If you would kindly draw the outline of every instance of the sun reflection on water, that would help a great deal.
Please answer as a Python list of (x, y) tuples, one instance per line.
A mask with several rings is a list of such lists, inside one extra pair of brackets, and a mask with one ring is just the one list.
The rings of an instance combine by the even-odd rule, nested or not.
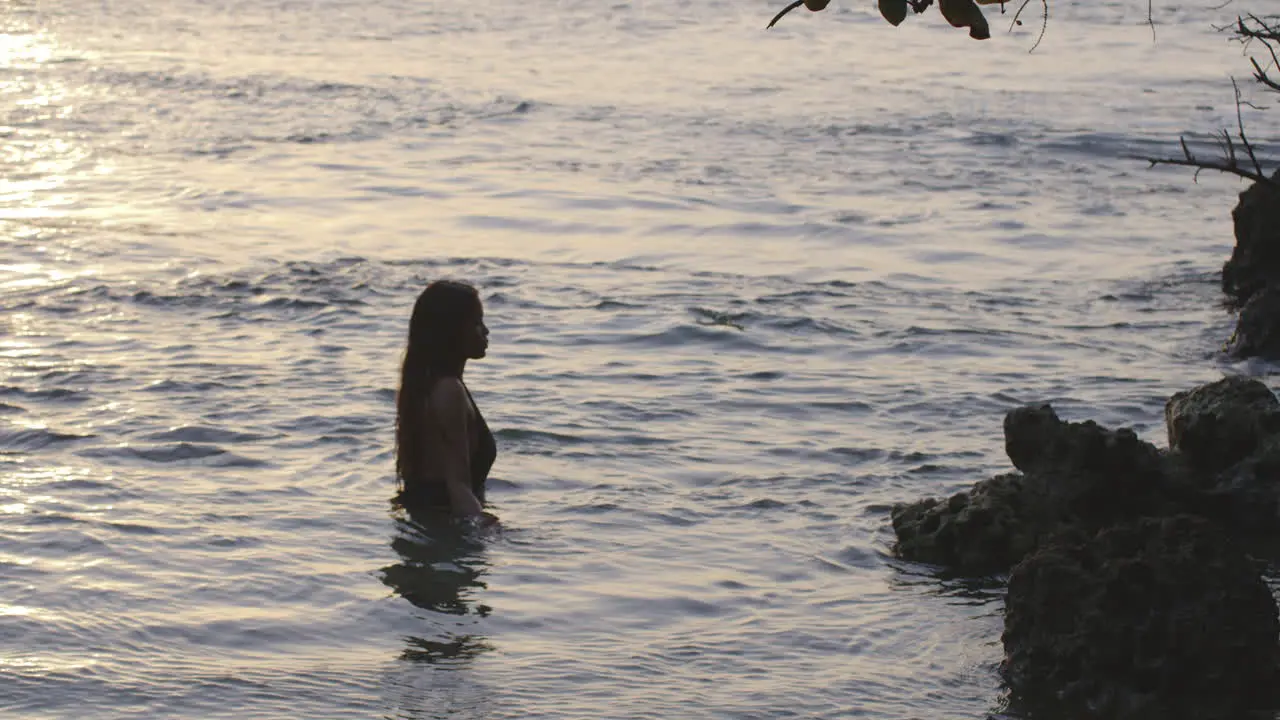
[(0, 33), (0, 69), (23, 69), (47, 63), (54, 57), (57, 49), (55, 42), (45, 33)]
[(0, 655), (0, 671), (6, 671), (31, 675), (51, 675), (57, 673), (82, 670), (98, 664), (96, 660), (81, 657), (73, 659), (63, 656), (46, 656), (42, 657), (20, 656), (4, 657)]
[(38, 613), (36, 609), (27, 606), (11, 605), (8, 606), (0, 605), (0, 616), (29, 616)]
[(36, 30), (24, 33), (13, 32), (0, 34), (0, 106), (6, 118), (6, 125), (0, 128), (0, 205), (0, 220), (32, 221), (63, 217), (83, 202), (67, 187), (78, 174), (93, 171), (93, 152), (65, 125), (81, 111), (75, 101), (75, 89), (62, 80), (52, 77), (49, 66), (67, 60), (66, 51), (51, 34)]
[[(48, 287), (89, 274), (84, 272), (73, 273), (60, 270), (36, 263), (26, 263), (22, 264), (0, 265), (0, 292)], [(13, 319), (17, 321), (21, 320), (24, 327), (30, 327), (32, 318), (29, 313), (13, 313)], [(6, 274), (11, 275), (12, 279), (4, 279)]]
[[(24, 467), (20, 472), (12, 471), (0, 476), (0, 492), (19, 488), (42, 487), (51, 488), (63, 483), (93, 478), (96, 474), (91, 469), (84, 467), (74, 467), (62, 465), (50, 467)], [(53, 495), (42, 494), (26, 497), (25, 504), (29, 505), (57, 500)], [(18, 459), (14, 464), (23, 465), (23, 459)]]

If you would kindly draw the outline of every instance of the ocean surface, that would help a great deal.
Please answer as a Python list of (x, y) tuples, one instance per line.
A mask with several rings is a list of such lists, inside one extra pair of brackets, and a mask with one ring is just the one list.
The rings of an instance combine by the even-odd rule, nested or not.
[[(865, 1), (793, 13), (765, 32), (781, 2), (738, 0), (232, 1), (8, 0), (0, 18), (0, 712), (6, 718), (405, 718), (692, 719), (1021, 717), (1000, 685), (1001, 579), (961, 582), (892, 557), (891, 505), (955, 491), (1011, 467), (1003, 452), (1002, 415), (1021, 403), (1050, 401), (1064, 418), (1130, 426), (1164, 446), (1163, 404), (1171, 393), (1235, 372), (1272, 380), (1272, 367), (1228, 362), (1220, 351), (1234, 324), (1218, 293), (1219, 268), (1230, 252), (1237, 179), (1143, 162), (1179, 154), (1178, 135), (1210, 157), (1213, 131), (1237, 124), (1231, 76), (1260, 108), (1243, 49), (1213, 27), (1267, 3), (1154, 2), (1154, 39), (1145, 0), (1055, 1), (1042, 43), (1039, 6), (1028, 6), (1020, 28), (990, 5), (994, 39), (975, 43), (932, 10), (894, 29)], [(502, 528), (484, 534), (416, 525), (392, 511), (394, 394), (410, 308), (425, 283), (446, 276), (479, 286), (492, 332), (490, 357), (468, 367), (467, 379), (501, 446), (489, 494)], [(1278, 139), (1273, 114), (1245, 106), (1246, 129), (1264, 149)]]

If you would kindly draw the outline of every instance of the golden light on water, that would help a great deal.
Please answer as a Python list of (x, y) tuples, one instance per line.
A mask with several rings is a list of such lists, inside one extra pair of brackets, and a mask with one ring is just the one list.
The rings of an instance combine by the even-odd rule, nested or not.
[(26, 606), (10, 605), (8, 606), (0, 605), (0, 616), (27, 616), (37, 614), (37, 610)]
[[(74, 203), (74, 197), (67, 192), (59, 192), (75, 169), (87, 156), (87, 150), (63, 139), (36, 136), (18, 138), (3, 148), (3, 161), (11, 166), (25, 167), (27, 171), (16, 177), (0, 178), (0, 219), (21, 220), (64, 216), (68, 213), (63, 208)], [(58, 112), (69, 112), (69, 108), (60, 108)]]
[[(78, 277), (84, 273), (69, 273), (46, 267), (37, 263), (25, 263), (10, 265), (0, 265), (0, 291), (35, 288), (54, 285), (59, 282)], [(28, 313), (16, 313), (15, 317), (29, 317)], [(17, 276), (10, 279), (4, 279), (6, 274)], [(5, 343), (0, 343), (0, 347), (5, 347)]]
[(49, 34), (38, 32), (17, 34), (11, 33), (0, 34), (0, 70), (7, 70), (0, 82), (0, 106), (11, 124), (0, 127), (0, 164), (13, 169), (0, 177), (0, 220), (21, 220), (44, 219), (64, 216), (77, 199), (64, 189), (69, 179), (91, 154), (86, 146), (48, 124), (68, 120), (78, 111), (70, 99), (70, 92), (64, 83), (49, 78), (43, 66), (58, 59), (60, 48)]
[(12, 359), (37, 356), (41, 353), (33, 344), (20, 341), (4, 341), (0, 343), (0, 358), (7, 358)]
[(15, 67), (23, 67), (42, 64), (53, 58), (56, 48), (50, 37), (43, 34), (22, 34), (2, 33), (0, 37), (0, 68)]
[[(88, 468), (79, 468), (67, 466), (54, 466), (44, 468), (24, 467), (16, 471), (10, 471), (0, 477), (0, 492), (22, 488), (41, 487), (48, 488), (62, 482), (96, 477)], [(39, 504), (57, 501), (56, 497), (46, 494), (34, 494), (25, 496), (21, 503), (12, 502), (0, 507), (0, 511), (19, 503), (29, 508)], [(3, 500), (15, 501), (17, 493), (12, 493), (10, 497)], [(101, 472), (97, 476), (104, 476)], [(19, 461), (18, 465), (24, 465)]]
[(59, 673), (84, 669), (99, 664), (96, 660), (86, 659), (82, 656), (76, 659), (68, 659), (62, 656), (47, 656), (41, 657), (21, 656), (0, 657), (0, 672), (19, 672), (32, 675)]

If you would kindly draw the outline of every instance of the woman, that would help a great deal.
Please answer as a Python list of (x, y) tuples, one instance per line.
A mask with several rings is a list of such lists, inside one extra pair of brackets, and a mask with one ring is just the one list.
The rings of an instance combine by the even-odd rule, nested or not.
[(412, 313), (397, 402), (396, 445), (397, 474), (400, 486), (397, 502), (410, 510), (446, 509), (456, 516), (480, 524), (490, 524), (498, 518), (483, 511), (484, 483), (496, 457), (495, 440), (461, 378), (467, 361), (485, 357), (489, 331), (484, 324), (482, 304), (476, 288), (456, 281), (437, 281), (430, 284), (417, 299)]

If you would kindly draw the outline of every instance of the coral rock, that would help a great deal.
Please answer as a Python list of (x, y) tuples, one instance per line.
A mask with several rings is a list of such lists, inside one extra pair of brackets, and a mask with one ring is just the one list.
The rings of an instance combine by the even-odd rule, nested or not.
[[(1236, 243), (1231, 257), (1224, 265), (1222, 276), (1223, 290), (1237, 307), (1245, 305), (1253, 295), (1267, 286), (1280, 281), (1280, 188), (1270, 185), (1256, 183), (1240, 194), (1238, 203), (1232, 213)], [(1280, 181), (1280, 170), (1271, 179)]]
[(1258, 380), (1240, 377), (1230, 377), (1173, 395), (1167, 403), (1165, 413), (1170, 448), (1181, 453), (1198, 472), (1215, 473), (1238, 463), (1257, 449), (1264, 439), (1280, 429), (1280, 403), (1268, 387)]
[(939, 565), (964, 574), (987, 574), (1005, 571), (1034, 548), (1041, 533), (1053, 524), (1047, 520), (1043, 494), (1026, 486), (1026, 478), (1016, 472), (994, 477), (976, 484), (972, 491), (955, 494), (944, 502), (933, 498), (906, 505), (895, 506), (892, 512), (892, 524), (898, 538), (897, 553), (905, 559)]
[(1169, 518), (1139, 520), (1088, 536), (1072, 532), (1049, 540), (1017, 566), (1010, 576), (1003, 639), (1006, 655), (1003, 671), (1016, 696), (1030, 703), (1042, 698), (1076, 709), (1080, 716), (1139, 718), (1175, 717), (1226, 718), (1245, 710), (1273, 706), (1280, 683), (1280, 628), (1275, 601), (1254, 564), (1209, 522), (1186, 515)]

